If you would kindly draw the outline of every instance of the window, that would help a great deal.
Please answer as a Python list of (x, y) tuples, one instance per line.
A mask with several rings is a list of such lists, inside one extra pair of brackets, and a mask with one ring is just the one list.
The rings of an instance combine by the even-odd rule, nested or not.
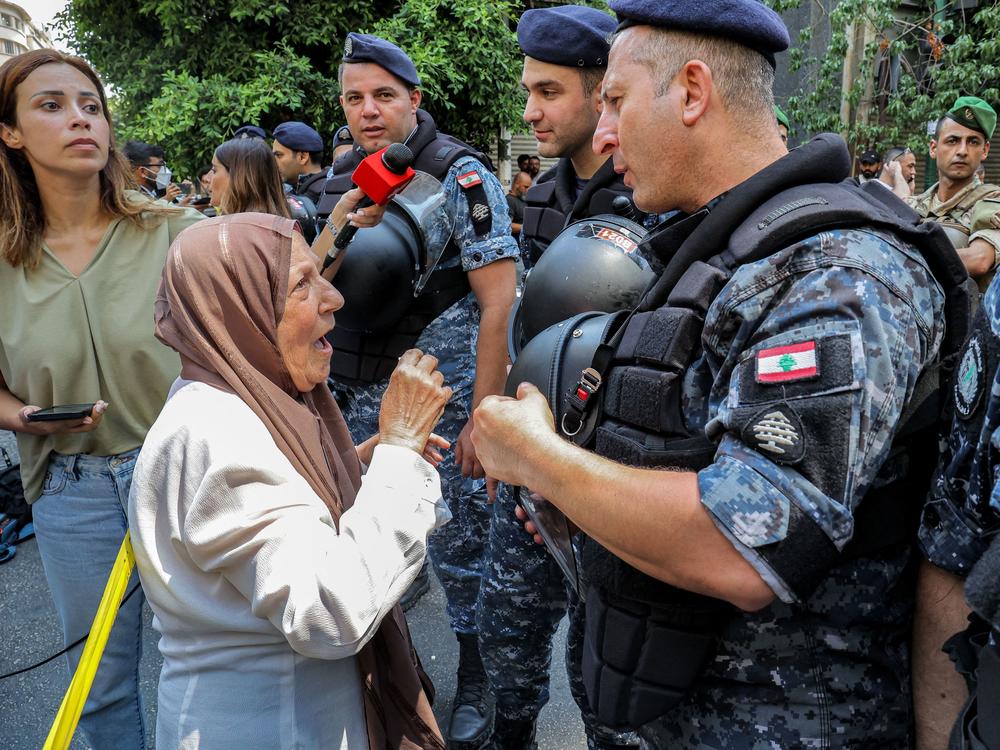
[(3, 44), (3, 52), (8, 55), (13, 56), (18, 55), (26, 51), (23, 46), (10, 40), (2, 40)]
[(13, 17), (7, 14), (3, 13), (0, 16), (0, 22), (5, 26), (9, 27), (13, 26)]

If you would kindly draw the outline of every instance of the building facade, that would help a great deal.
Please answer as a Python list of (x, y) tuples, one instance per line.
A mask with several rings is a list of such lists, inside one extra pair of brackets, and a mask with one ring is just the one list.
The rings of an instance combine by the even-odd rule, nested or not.
[(34, 23), (27, 12), (20, 6), (5, 0), (0, 0), (0, 65), (11, 57), (36, 49), (51, 47), (52, 43), (48, 35), (40, 25)]

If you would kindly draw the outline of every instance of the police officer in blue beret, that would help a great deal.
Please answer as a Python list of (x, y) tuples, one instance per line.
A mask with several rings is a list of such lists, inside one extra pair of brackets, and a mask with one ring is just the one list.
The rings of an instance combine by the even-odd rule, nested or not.
[[(406, 143), (415, 156), (413, 167), (438, 179), (456, 222), (442, 257), (421, 294), (414, 298), (412, 286), (400, 289), (410, 304), (399, 325), (388, 331), (351, 331), (340, 323), (329, 336), (334, 349), (330, 372), (345, 400), (344, 416), (356, 439), (364, 439), (377, 432), (380, 401), (399, 354), (413, 346), (438, 358), (440, 369), (454, 393), (436, 430), (453, 445), (453, 456), (441, 464), (443, 494), (455, 518), (429, 538), (428, 553), (445, 593), (451, 626), (459, 641), (458, 682), (448, 729), (449, 746), (458, 750), (477, 750), (489, 739), (492, 722), (492, 702), (478, 649), (475, 610), (491, 513), (486, 500), (484, 476), (471, 442), (472, 408), (488, 395), (503, 391), (506, 372), (506, 324), (515, 296), (517, 245), (512, 235), (505, 193), (491, 170), (487, 156), (463, 142), (439, 132), (430, 114), (421, 108), (420, 79), (411, 59), (398, 46), (373, 35), (349, 33), (340, 70), (341, 102), (356, 146), (334, 164), (334, 175), (327, 182), (322, 200), (333, 201), (327, 226), (314, 248), (325, 254), (349, 219), (360, 226), (371, 226), (381, 213), (373, 208), (354, 210), (361, 193), (352, 189), (351, 174), (362, 158), (393, 143)], [(351, 260), (350, 246), (332, 267)]]
[(294, 194), (308, 197), (313, 203), (317, 203), (326, 179), (326, 174), (323, 168), (323, 140), (317, 131), (303, 122), (289, 121), (281, 124), (273, 130), (272, 150), (283, 181), (292, 187)]
[[(607, 65), (610, 36), (618, 25), (612, 16), (595, 8), (569, 5), (526, 10), (518, 21), (517, 38), (525, 56), (521, 81), (527, 95), (523, 118), (532, 127), (541, 156), (559, 159), (557, 165), (540, 176), (526, 194), (521, 243), (530, 263), (536, 262), (555, 237), (570, 223), (601, 214), (614, 214), (614, 199), (631, 196), (608, 155), (593, 152), (592, 142), (600, 111), (600, 88)], [(581, 708), (590, 748), (630, 747), (637, 742), (633, 732), (620, 733), (602, 725), (589, 710), (579, 674), (582, 644), (582, 611), (573, 592), (567, 592), (563, 576), (553, 557), (527, 537), (514, 514), (515, 499), (505, 484), (495, 505), (482, 586), (477, 608), (480, 648), (497, 702), (493, 746), (499, 750), (521, 750), (533, 747), (536, 718), (547, 700), (553, 633), (567, 610), (568, 596), (573, 600), (566, 661), (572, 690)]]
[(779, 15), (755, 0), (610, 0), (621, 22), (612, 44), (594, 149), (611, 156), (642, 211), (681, 210), (643, 240), (663, 267), (632, 315), (608, 318), (611, 335), (576, 382), (562, 384), (557, 415), (541, 390), (522, 382), (515, 398), (486, 398), (475, 413), (474, 443), (489, 477), (531, 489), (563, 511), (586, 536), (580, 556), (586, 603), (583, 678), (591, 709), (607, 725), (638, 728), (644, 749), (871, 748), (906, 750), (912, 742), (909, 660), (913, 592), (913, 499), (925, 494), (936, 449), (937, 412), (915, 408), (936, 390), (939, 361), (956, 353), (968, 328), (967, 274), (946, 237), (882, 189), (848, 181), (852, 159), (841, 137), (824, 133), (789, 153), (774, 124), (774, 59), (790, 42)]

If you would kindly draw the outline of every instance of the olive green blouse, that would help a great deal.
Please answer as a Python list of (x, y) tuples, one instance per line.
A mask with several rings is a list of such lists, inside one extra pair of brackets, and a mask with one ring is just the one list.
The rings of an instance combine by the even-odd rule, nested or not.
[(105, 400), (110, 404), (98, 429), (84, 433), (42, 436), (17, 433), (23, 485), (28, 502), (34, 502), (41, 494), (49, 457), (53, 451), (65, 454), (113, 455), (139, 447), (162, 406), (171, 384), (181, 369), (178, 355), (153, 337), (154, 300), (168, 248), (178, 233), (202, 217), (196, 210), (187, 209), (142, 229), (127, 218), (111, 222), (93, 258), (79, 276), (73, 276), (45, 245), (37, 268), (14, 267), (0, 260), (0, 371), (9, 391), (24, 403), (43, 407)]

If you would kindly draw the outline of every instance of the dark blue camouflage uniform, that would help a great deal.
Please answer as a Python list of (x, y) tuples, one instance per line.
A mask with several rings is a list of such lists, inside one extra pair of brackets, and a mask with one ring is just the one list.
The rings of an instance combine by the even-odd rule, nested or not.
[(918, 532), (922, 551), (932, 564), (964, 578), (986, 550), (1000, 523), (1000, 464), (1000, 368), (990, 371), (989, 360), (990, 348), (995, 351), (1000, 337), (1000, 287), (995, 276), (984, 296), (975, 329), (964, 347), (955, 372), (952, 392), (946, 395), (955, 411), (950, 431), (943, 442), (942, 453)]
[[(793, 510), (804, 512), (841, 551), (854, 533), (854, 513), (870, 488), (889, 482), (896, 465), (887, 459), (898, 420), (922, 370), (935, 358), (942, 341), (944, 295), (919, 253), (891, 236), (871, 230), (827, 231), (762, 260), (740, 267), (709, 309), (703, 333), (704, 354), (686, 373), (681, 403), (690, 429), (704, 428), (719, 445), (714, 463), (697, 473), (701, 499), (719, 528), (776, 593), (774, 602), (758, 612), (736, 614), (724, 629), (715, 658), (680, 705), (639, 731), (647, 748), (879, 748), (883, 750), (910, 747), (909, 627), (913, 604), (913, 568), (910, 548), (838, 562), (807, 597), (801, 598), (764, 557), (765, 548), (787, 539)], [(753, 374), (758, 352), (813, 341), (820, 353), (837, 342), (838, 366), (797, 383), (759, 385)], [(753, 435), (760, 410), (780, 407), (797, 412), (805, 452), (797, 464), (780, 464)]]
[[(475, 607), (480, 584), (484, 546), (489, 530), (491, 511), (487, 503), (484, 481), (464, 478), (451, 453), (440, 466), (443, 495), (453, 516), (452, 521), (435, 531), (429, 539), (428, 554), (446, 595), (449, 616), (454, 633), (476, 634)], [(467, 273), (500, 260), (517, 258), (518, 249), (510, 231), (510, 219), (504, 192), (494, 175), (473, 157), (463, 157), (453, 164), (442, 184), (456, 215), (456, 227), (453, 237), (461, 249), (460, 257), (441, 264), (441, 269), (460, 264)], [(426, 327), (415, 344), (421, 351), (436, 356), (446, 384), (453, 389), (453, 394), (435, 431), (454, 444), (470, 416), (475, 378), (476, 354), (480, 313), (474, 293), (470, 293), (441, 314)], [(347, 397), (342, 411), (354, 439), (359, 442), (378, 432), (379, 406), (388, 380), (363, 386), (336, 386), (339, 393)], [(486, 236), (477, 236), (470, 219), (468, 202), (457, 182), (457, 176), (473, 170), (480, 174), (492, 213), (492, 226)]]

